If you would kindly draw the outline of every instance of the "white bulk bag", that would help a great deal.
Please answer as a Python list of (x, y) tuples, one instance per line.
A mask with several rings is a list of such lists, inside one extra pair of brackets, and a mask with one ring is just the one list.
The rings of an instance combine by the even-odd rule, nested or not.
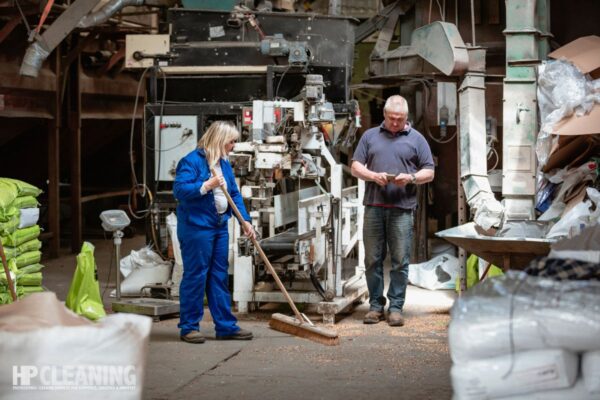
[(579, 357), (574, 353), (557, 349), (552, 350), (540, 350), (517, 353), (487, 359), (470, 361), (460, 365), (453, 365), (451, 369), (451, 376), (453, 388), (457, 398), (463, 400), (479, 400), (525, 394), (541, 391), (571, 387), (577, 378)]
[(132, 314), (116, 314), (110, 315), (95, 323), (77, 315), (66, 308), (52, 292), (33, 294), (17, 302), (0, 307), (0, 395), (1, 399), (63, 399), (84, 400), (107, 399), (142, 399), (144, 371), (152, 321), (149, 317)]

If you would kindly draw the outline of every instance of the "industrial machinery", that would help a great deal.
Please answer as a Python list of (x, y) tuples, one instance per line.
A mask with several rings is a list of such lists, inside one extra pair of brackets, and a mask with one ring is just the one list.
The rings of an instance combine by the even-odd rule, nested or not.
[[(254, 226), (260, 237), (260, 242), (295, 303), (314, 303), (326, 322), (333, 323), (335, 315), (367, 296), (362, 250), (362, 192), (346, 166), (360, 121), (357, 103), (349, 100), (349, 83), (353, 58), (354, 28), (352, 19), (327, 16), (253, 12), (241, 7), (229, 12), (174, 9), (167, 12), (171, 35), (146, 35), (127, 37), (127, 67), (152, 69), (148, 93), (150, 101), (145, 107), (146, 154), (144, 159), (147, 186), (155, 193), (151, 219), (160, 246), (166, 249), (167, 239), (164, 217), (177, 206), (171, 190), (177, 162), (195, 147), (202, 133), (213, 120), (228, 120), (236, 124), (242, 135), (230, 159)], [(281, 292), (273, 288), (272, 280), (250, 242), (240, 235), (239, 225), (230, 222), (230, 269), (233, 273), (233, 298), (240, 312), (247, 312), (261, 302), (286, 302)]]

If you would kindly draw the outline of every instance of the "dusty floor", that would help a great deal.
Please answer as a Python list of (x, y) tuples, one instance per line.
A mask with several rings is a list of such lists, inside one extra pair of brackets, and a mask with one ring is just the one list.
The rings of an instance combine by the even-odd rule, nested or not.
[[(406, 326), (399, 328), (389, 327), (385, 322), (375, 325), (362, 325), (362, 317), (368, 310), (368, 304), (363, 304), (350, 313), (339, 317), (334, 328), (342, 339), (339, 346), (329, 347), (271, 330), (266, 324), (271, 312), (261, 312), (240, 316), (240, 326), (254, 332), (254, 341), (214, 341), (214, 328), (208, 315), (200, 328), (210, 339), (198, 346), (178, 341), (177, 319), (167, 319), (153, 325), (149, 350), (144, 393), (144, 399), (172, 399), (189, 398), (212, 399), (287, 399), (371, 399), (451, 399), (452, 391), (449, 376), (450, 360), (447, 343), (448, 312), (455, 295), (447, 291), (432, 292), (409, 286), (405, 310)], [(75, 268), (75, 255), (65, 254), (61, 258), (45, 261), (44, 285), (57, 293), (59, 299), (64, 300)], [(98, 267), (101, 292), (105, 288), (109, 262), (112, 252), (112, 239), (91, 241), (96, 247), (95, 257)], [(131, 249), (138, 249), (145, 243), (142, 236), (123, 240), (122, 255), (127, 255)], [(114, 286), (114, 262), (111, 279), (104, 296), (105, 305), (111, 304), (108, 294)], [(317, 315), (313, 315), (313, 320), (320, 321)]]

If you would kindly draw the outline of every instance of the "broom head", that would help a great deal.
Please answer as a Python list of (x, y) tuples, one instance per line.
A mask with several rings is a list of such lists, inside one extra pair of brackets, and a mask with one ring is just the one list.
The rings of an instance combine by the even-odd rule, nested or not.
[(320, 327), (309, 325), (308, 323), (300, 321), (294, 318), (281, 314), (277, 313), (272, 315), (269, 324), (272, 329), (314, 341), (321, 344), (333, 346), (335, 345), (339, 345), (340, 341), (336, 332)]

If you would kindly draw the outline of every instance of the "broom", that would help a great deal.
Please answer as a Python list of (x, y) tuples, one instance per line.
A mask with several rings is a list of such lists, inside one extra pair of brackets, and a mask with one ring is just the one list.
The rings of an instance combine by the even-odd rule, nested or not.
[(4, 270), (11, 295), (13, 302), (17, 301), (17, 297), (13, 283), (7, 263), (6, 257), (4, 251), (1, 241), (0, 242), (0, 257), (1, 257)]
[[(332, 346), (339, 344), (339, 338), (336, 332), (322, 328), (316, 327), (307, 317), (300, 313), (267, 257), (257, 240), (252, 237), (251, 240), (261, 257), (270, 273), (295, 314), (295, 318), (289, 317), (285, 315), (277, 313), (273, 314), (269, 323), (270, 327), (276, 330), (296, 336), (301, 337), (323, 344)], [(242, 225), (244, 220), (238, 209), (224, 185), (219, 186), (225, 195), (230, 206), (238, 219)], [(217, 176), (215, 170), (211, 169), (213, 176)]]

